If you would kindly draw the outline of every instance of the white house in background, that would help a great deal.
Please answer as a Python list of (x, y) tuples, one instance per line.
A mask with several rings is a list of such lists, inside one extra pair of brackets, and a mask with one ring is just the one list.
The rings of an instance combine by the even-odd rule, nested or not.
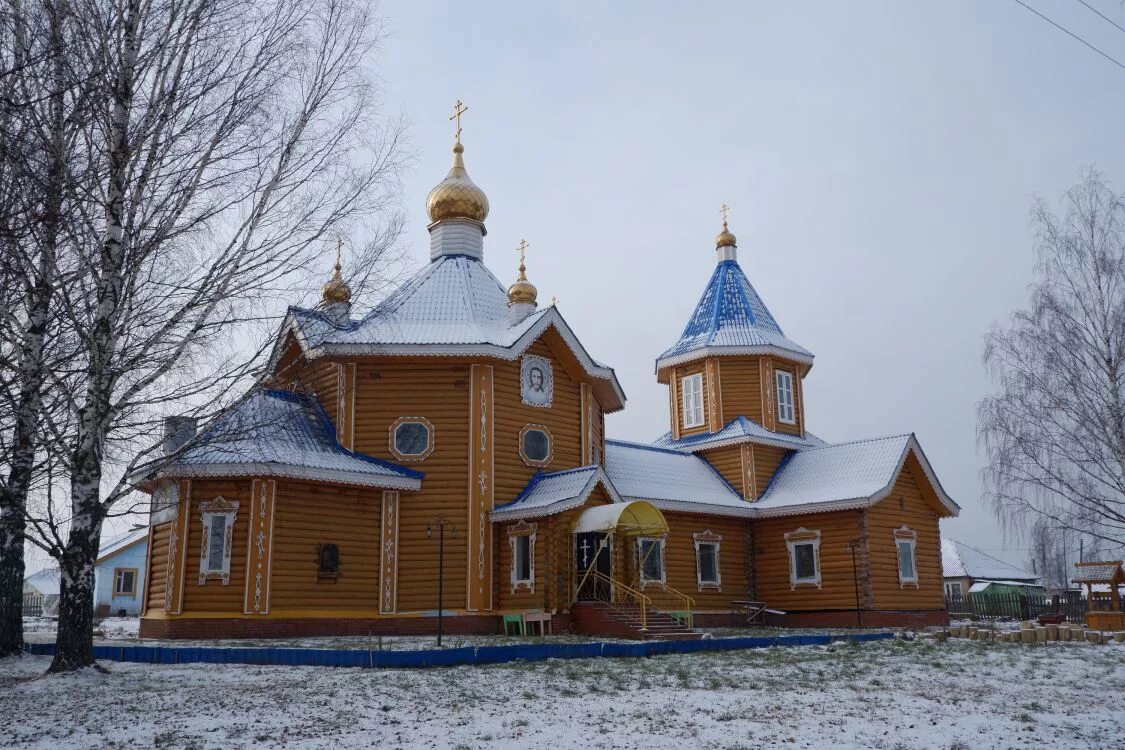
[(95, 616), (138, 616), (141, 610), (148, 542), (148, 526), (136, 528), (102, 543), (95, 569)]
[(1030, 589), (1043, 590), (1042, 580), (1039, 576), (993, 557), (982, 551), (947, 537), (942, 538), (942, 550), (943, 577), (946, 597), (957, 599), (962, 598), (968, 594), (989, 593), (1023, 593)]
[(60, 574), (58, 568), (45, 568), (24, 579), (23, 593), (25, 598), (25, 609), (30, 616), (57, 616), (60, 587)]

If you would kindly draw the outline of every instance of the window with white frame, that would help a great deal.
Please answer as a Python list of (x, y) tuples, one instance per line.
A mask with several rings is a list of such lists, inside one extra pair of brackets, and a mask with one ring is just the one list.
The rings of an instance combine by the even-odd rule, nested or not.
[(703, 398), (703, 376), (701, 372), (693, 375), (683, 377), (680, 381), (682, 404), (683, 426), (688, 429), (704, 425)]
[(708, 531), (694, 535), (694, 539), (697, 562), (697, 586), (700, 591), (707, 590), (721, 590), (721, 581), (719, 565), (719, 552), (721, 537)]
[(779, 421), (788, 424), (796, 424), (793, 379), (792, 373), (784, 370), (775, 370)]
[(664, 559), (664, 550), (665, 540), (661, 538), (654, 538), (642, 537), (637, 540), (638, 566), (640, 583), (642, 588), (647, 584), (662, 584), (666, 583)]
[(113, 596), (124, 596), (135, 597), (137, 589), (137, 576), (138, 570), (135, 568), (115, 568), (114, 573)]
[(918, 586), (918, 575), (916, 563), (916, 553), (917, 533), (905, 525), (894, 531), (894, 538), (897, 552), (900, 586), (903, 587), (907, 585)]
[(223, 585), (229, 584), (231, 552), (233, 541), (234, 525), (239, 504), (220, 497), (200, 504), (203, 526), (199, 580), (200, 586), (210, 579), (220, 579)]
[(820, 531), (812, 531), (802, 527), (795, 531), (785, 534), (786, 544), (789, 552), (791, 589), (809, 586), (821, 587), (821, 572), (819, 554), (821, 535)]
[(522, 521), (508, 529), (508, 533), (512, 556), (510, 578), (512, 594), (521, 589), (534, 592), (535, 567), (534, 563), (535, 555), (536, 525)]
[(962, 599), (962, 594), (960, 582), (945, 582), (945, 589), (946, 597), (953, 599)]

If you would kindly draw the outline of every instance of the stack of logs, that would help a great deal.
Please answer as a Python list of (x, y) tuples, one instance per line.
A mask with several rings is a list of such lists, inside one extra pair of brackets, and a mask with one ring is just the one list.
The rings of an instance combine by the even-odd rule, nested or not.
[(1000, 630), (969, 625), (952, 626), (949, 630), (949, 636), (976, 640), (1032, 644), (1053, 641), (1086, 641), (1097, 644), (1114, 642), (1125, 643), (1125, 631), (1121, 632), (1108, 633), (1087, 629), (1082, 625), (1060, 624), (1041, 625), (1032, 621), (1023, 621), (1018, 630)]

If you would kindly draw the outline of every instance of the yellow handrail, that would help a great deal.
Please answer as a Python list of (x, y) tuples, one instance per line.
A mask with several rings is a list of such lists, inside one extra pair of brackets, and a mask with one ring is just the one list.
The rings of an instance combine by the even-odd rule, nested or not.
[(631, 600), (638, 605), (640, 613), (641, 630), (647, 630), (647, 612), (652, 606), (652, 599), (645, 594), (627, 585), (622, 582), (591, 568), (586, 571), (583, 581), (589, 578), (593, 578), (609, 585), (609, 592), (604, 603), (611, 605), (615, 603), (615, 599), (622, 601), (627, 601)]
[(686, 613), (687, 620), (686, 624), (689, 629), (693, 628), (693, 613), (695, 602), (693, 598), (665, 584), (663, 588), (667, 592), (673, 595), (673, 597), (679, 600), (684, 604), (681, 610)]

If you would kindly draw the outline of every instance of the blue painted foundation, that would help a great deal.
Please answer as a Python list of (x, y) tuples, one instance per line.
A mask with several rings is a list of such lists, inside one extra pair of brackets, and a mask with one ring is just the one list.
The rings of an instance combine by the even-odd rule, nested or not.
[[(521, 660), (531, 662), (559, 659), (614, 657), (635, 657), (776, 647), (826, 645), (835, 642), (869, 642), (893, 638), (893, 633), (866, 633), (850, 635), (819, 635), (725, 638), (682, 641), (557, 643), (550, 642), (510, 645), (469, 647), (435, 650), (387, 651), (278, 648), (238, 648), (95, 645), (95, 656), (98, 660), (158, 664), (237, 664), (283, 666), (320, 666), (376, 668), (424, 668), (448, 666), (497, 664)], [(25, 644), (26, 652), (34, 655), (53, 656), (56, 646), (49, 644)]]

